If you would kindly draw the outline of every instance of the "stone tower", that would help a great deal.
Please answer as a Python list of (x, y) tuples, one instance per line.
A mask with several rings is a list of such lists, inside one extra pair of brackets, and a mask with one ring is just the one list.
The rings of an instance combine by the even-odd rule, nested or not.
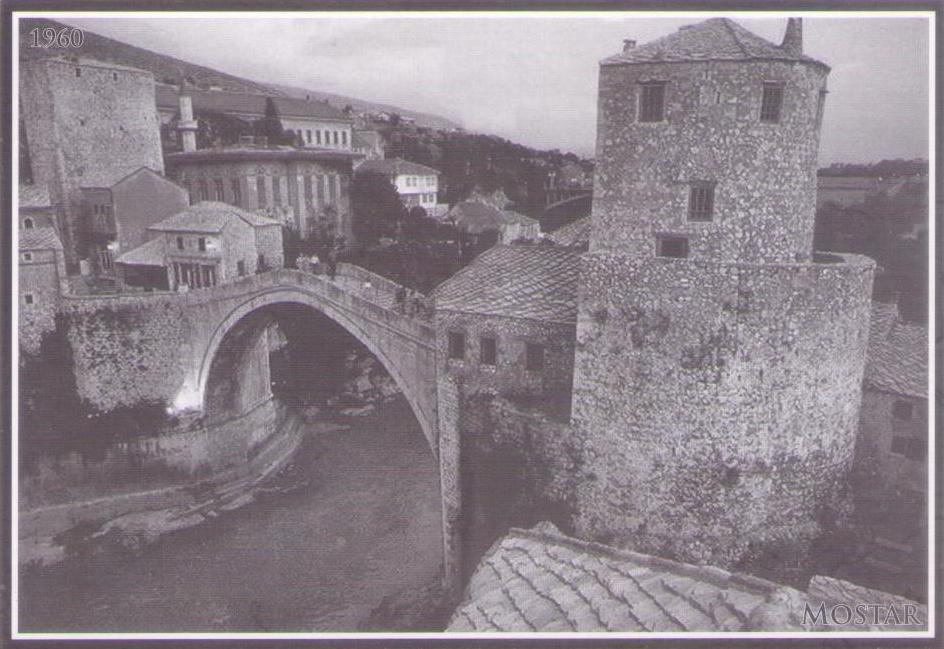
[(708, 20), (641, 46), (626, 40), (622, 53), (601, 62), (596, 170), (590, 250), (582, 259), (572, 415), (583, 439), (586, 477), (578, 497), (577, 530), (583, 535), (691, 560), (731, 565), (777, 545), (813, 538), (834, 504), (852, 460), (866, 350), (873, 262), (862, 256), (813, 253), (817, 154), (829, 67), (802, 54), (801, 22), (791, 19), (782, 45), (771, 44), (726, 18)]

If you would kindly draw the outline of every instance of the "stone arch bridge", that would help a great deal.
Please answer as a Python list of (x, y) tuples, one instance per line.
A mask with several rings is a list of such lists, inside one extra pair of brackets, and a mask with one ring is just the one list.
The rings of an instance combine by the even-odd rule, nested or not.
[[(213, 374), (234, 374), (245, 370), (246, 359), (263, 357), (267, 363), (267, 354), (258, 354), (261, 327), (251, 321), (273, 306), (287, 305), (309, 308), (337, 323), (373, 353), (398, 385), (412, 407), (440, 469), (443, 503), (443, 526), (445, 549), (445, 581), (455, 582), (458, 547), (455, 522), (458, 512), (457, 442), (450, 439), (441, 453), (437, 387), (437, 355), (436, 332), (428, 320), (395, 309), (395, 296), (400, 285), (356, 266), (340, 263), (335, 279), (287, 268), (247, 277), (226, 285), (180, 293), (64, 297), (61, 312), (67, 318), (78, 390), (81, 397), (103, 410), (159, 399), (178, 411), (205, 410), (209, 400)], [(266, 384), (256, 387), (270, 398), (267, 365), (261, 373), (256, 366), (245, 373), (266, 376)], [(221, 359), (230, 361), (221, 373), (215, 365)], [(238, 335), (241, 327), (249, 332), (241, 342)], [(240, 349), (233, 353), (233, 340)]]

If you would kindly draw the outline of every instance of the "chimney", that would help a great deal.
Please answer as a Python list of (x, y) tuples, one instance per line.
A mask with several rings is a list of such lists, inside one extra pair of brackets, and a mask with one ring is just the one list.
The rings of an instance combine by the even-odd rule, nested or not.
[(803, 54), (802, 31), (802, 18), (789, 18), (784, 35), (783, 40), (780, 47), (790, 54), (797, 56)]
[(181, 137), (183, 152), (191, 152), (196, 150), (196, 141), (195, 137), (198, 126), (193, 116), (192, 101), (191, 95), (185, 89), (181, 88), (179, 96), (179, 110), (180, 116), (177, 127)]
[(626, 53), (636, 48), (636, 40), (632, 39), (623, 39), (623, 53)]

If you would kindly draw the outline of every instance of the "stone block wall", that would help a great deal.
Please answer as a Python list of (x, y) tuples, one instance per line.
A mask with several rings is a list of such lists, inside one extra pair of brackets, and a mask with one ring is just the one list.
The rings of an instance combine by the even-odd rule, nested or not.
[[(572, 325), (525, 319), (437, 310), (435, 322), (437, 341), (443, 372), (460, 377), (466, 394), (480, 393), (556, 397), (570, 394), (573, 372), (575, 329)], [(526, 370), (526, 343), (540, 343), (545, 348), (544, 369), (539, 371)], [(480, 339), (484, 336), (496, 338), (497, 344), (497, 361), (494, 366), (483, 364), (480, 358)], [(465, 337), (465, 358), (461, 360), (449, 359), (449, 332), (463, 333)]]
[[(881, 391), (867, 385), (863, 392), (856, 452), (856, 472), (873, 491), (872, 496), (893, 495), (896, 491), (926, 494), (928, 481), (928, 400)], [(924, 449), (924, 455), (908, 457), (905, 453), (892, 451), (893, 440), (897, 437), (916, 440), (913, 444)], [(894, 415), (896, 402), (903, 402), (911, 405), (911, 418), (907, 420)], [(881, 495), (873, 490), (881, 490)]]
[[(18, 338), (22, 351), (33, 354), (38, 352), (44, 335), (56, 328), (56, 315), (59, 305), (62, 288), (61, 278), (65, 277), (65, 271), (62, 253), (50, 250), (19, 250), (19, 289), (17, 296), (19, 301), (18, 324)], [(32, 303), (28, 304), (26, 300), (27, 295), (31, 296)], [(23, 254), (29, 254), (32, 258), (27, 260)]]
[[(769, 61), (743, 62), (714, 61), (664, 64), (602, 65), (600, 75), (596, 176), (594, 184), (591, 250), (620, 250), (637, 256), (654, 256), (656, 234), (688, 234), (691, 258), (780, 262), (810, 259), (815, 212), (817, 155), (821, 114), (828, 68), (820, 65)], [(641, 82), (665, 81), (665, 120), (657, 122), (640, 122), (637, 113)], [(692, 223), (687, 217), (690, 185), (699, 181), (715, 182), (713, 221)], [(783, 104), (779, 124), (759, 121), (764, 83), (773, 81), (783, 83)]]
[(255, 243), (257, 255), (263, 255), (269, 269), (283, 268), (284, 264), (284, 252), (281, 226), (266, 226), (255, 228)]
[(572, 416), (584, 443), (583, 453), (588, 480), (580, 486), (577, 530), (583, 537), (629, 543), (638, 549), (695, 561), (732, 565), (753, 545), (771, 543), (784, 536), (798, 540), (816, 535), (818, 510), (832, 502), (852, 462), (867, 345), (873, 261), (854, 255), (830, 256), (837, 263), (722, 264), (692, 260), (642, 259), (598, 252), (583, 257)]
[(153, 77), (150, 72), (110, 66), (106, 63), (84, 61), (74, 62), (63, 59), (44, 59), (29, 62), (21, 67), (21, 91), (20, 98), (36, 183), (47, 184), (52, 202), (64, 206), (67, 231), (63, 236), (69, 264), (75, 261), (74, 248), (81, 206), (80, 186), (99, 187), (109, 185), (142, 166), (161, 173), (163, 166), (158, 113), (156, 108)]

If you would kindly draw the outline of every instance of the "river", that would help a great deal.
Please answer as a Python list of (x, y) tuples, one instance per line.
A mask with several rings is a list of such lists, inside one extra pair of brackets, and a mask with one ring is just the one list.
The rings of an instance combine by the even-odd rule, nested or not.
[(347, 631), (437, 627), (442, 614), (433, 607), (442, 566), (441, 515), (437, 464), (417, 422), (404, 399), (381, 404), (367, 416), (346, 419), (351, 430), (307, 436), (292, 465), (277, 481), (294, 489), (264, 498), (200, 526), (168, 535), (136, 556), (102, 556), (82, 565), (69, 564), (23, 575), (20, 586), (20, 630), (24, 632), (301, 631)]

